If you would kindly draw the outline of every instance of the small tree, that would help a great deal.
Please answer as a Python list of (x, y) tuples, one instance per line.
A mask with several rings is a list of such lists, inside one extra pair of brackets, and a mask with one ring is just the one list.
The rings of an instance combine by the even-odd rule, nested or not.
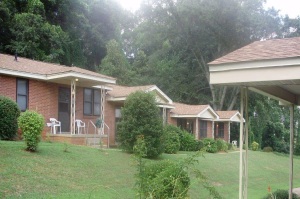
[(154, 158), (160, 155), (163, 151), (163, 147), (161, 141), (163, 133), (163, 129), (162, 120), (159, 114), (159, 108), (156, 106), (155, 97), (152, 93), (146, 93), (139, 91), (130, 94), (126, 100), (123, 108), (122, 109), (122, 120), (118, 126), (118, 132), (119, 134), (118, 139), (120, 143), (120, 147), (129, 152), (133, 152), (133, 148), (137, 140), (137, 136), (143, 135), (145, 143), (147, 149), (146, 153), (146, 157)]
[(43, 116), (33, 111), (29, 111), (27, 110), (26, 112), (22, 113), (18, 120), (18, 123), (22, 131), (25, 142), (27, 146), (27, 148), (26, 149), (33, 152), (37, 150), (38, 143), (40, 142), (40, 136), (44, 126), (44, 120)]
[(167, 153), (171, 154), (175, 154), (179, 151), (180, 147), (180, 142), (179, 135), (173, 127), (173, 125), (168, 125), (164, 127), (163, 144), (164, 142), (164, 152)]
[(17, 120), (20, 114), (20, 110), (18, 106), (15, 102), (8, 98), (3, 96), (0, 96), (0, 139), (5, 140), (12, 140), (16, 137), (18, 128)]

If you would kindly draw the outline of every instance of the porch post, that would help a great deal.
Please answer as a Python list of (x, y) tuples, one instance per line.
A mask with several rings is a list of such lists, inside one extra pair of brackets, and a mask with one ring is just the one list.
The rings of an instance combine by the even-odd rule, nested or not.
[(195, 126), (196, 124), (195, 130), (196, 128), (195, 133), (195, 139), (198, 140), (199, 140), (199, 126), (198, 121), (199, 123), (198, 118), (197, 116), (196, 118), (196, 122)]
[(70, 122), (70, 130), (71, 134), (75, 134), (75, 106), (76, 100), (75, 102), (76, 96), (76, 80), (74, 79), (72, 80), (71, 81), (71, 105)]
[(290, 106), (290, 166), (289, 171), (290, 169), (289, 184), (289, 199), (292, 199), (293, 180), (293, 159), (294, 143), (294, 106), (292, 103)]
[[(240, 122), (240, 133), (239, 137), (240, 137), (239, 141), (240, 155), (239, 178), (239, 199), (243, 199), (242, 196), (243, 192), (242, 187), (243, 189), (243, 153), (242, 149), (243, 143), (243, 120), (241, 119)], [(244, 116), (244, 88), (241, 88), (241, 92), (240, 107), (241, 117), (242, 119)]]
[(244, 184), (244, 198), (247, 199), (248, 195), (248, 162), (248, 133), (249, 125), (248, 108), (248, 87), (246, 87), (245, 90), (245, 114), (244, 112), (245, 118), (245, 150), (244, 167)]
[(166, 109), (167, 108), (163, 107), (163, 126), (167, 125), (166, 124), (166, 117), (167, 119), (166, 113)]
[(230, 121), (228, 121), (228, 143), (230, 143), (230, 134), (231, 136), (230, 129)]
[(212, 136), (213, 140), (215, 136), (214, 137), (215, 132), (214, 125), (214, 123), (215, 125), (214, 120), (212, 120)]

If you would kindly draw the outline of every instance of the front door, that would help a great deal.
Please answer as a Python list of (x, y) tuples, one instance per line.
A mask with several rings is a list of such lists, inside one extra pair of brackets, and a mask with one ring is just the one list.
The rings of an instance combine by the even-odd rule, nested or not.
[(59, 90), (58, 108), (58, 119), (61, 123), (61, 131), (64, 132), (70, 132), (70, 88), (66, 88), (60, 87)]

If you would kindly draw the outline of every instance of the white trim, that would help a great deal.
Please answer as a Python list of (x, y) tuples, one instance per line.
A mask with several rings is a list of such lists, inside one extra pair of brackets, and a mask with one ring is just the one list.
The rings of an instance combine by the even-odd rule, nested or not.
[(106, 83), (110, 83), (115, 84), (116, 82), (116, 80), (107, 78), (94, 76), (92, 75), (88, 75), (72, 71), (73, 72), (65, 72), (52, 75), (54, 74), (47, 75), (49, 74), (42, 74), (32, 73), (20, 71), (9, 70), (1, 68), (0, 69), (0, 74), (6, 75), (10, 75), (14, 76), (21, 77), (36, 79), (47, 81), (49, 80), (53, 80), (61, 78), (71, 77), (72, 79), (74, 78), (78, 78), (96, 81)]
[(288, 58), (276, 59), (264, 60), (244, 61), (235, 62), (229, 63), (213, 64), (209, 64), (209, 71), (212, 72), (217, 72), (233, 70), (250, 69), (255, 69), (264, 68), (275, 67), (294, 66), (299, 66), (300, 64), (300, 60), (297, 56), (297, 58)]
[(36, 79), (47, 80), (45, 76), (46, 75), (31, 73), (18, 71), (3, 69), (4, 68), (0, 68), (0, 74), (9, 75), (21, 77), (26, 77)]
[(93, 88), (103, 89), (108, 91), (112, 91), (113, 89), (111, 87), (100, 85), (96, 85), (98, 86), (93, 86)]
[(108, 100), (106, 101), (111, 101), (115, 102), (120, 101), (125, 101), (126, 99), (126, 97), (110, 97), (106, 99)]
[(200, 116), (205, 112), (209, 110), (214, 116), (215, 114), (216, 119), (220, 118), (219, 117), (217, 113), (209, 106), (206, 108), (197, 115), (198, 117), (202, 117)]
[(175, 107), (176, 106), (168, 105), (161, 104), (157, 105), (158, 107), (165, 108), (174, 109)]
[(153, 91), (154, 90), (158, 91), (159, 94), (167, 100), (169, 104), (172, 104), (174, 102), (164, 93), (163, 93), (156, 85), (151, 87), (147, 89), (146, 88), (146, 92)]

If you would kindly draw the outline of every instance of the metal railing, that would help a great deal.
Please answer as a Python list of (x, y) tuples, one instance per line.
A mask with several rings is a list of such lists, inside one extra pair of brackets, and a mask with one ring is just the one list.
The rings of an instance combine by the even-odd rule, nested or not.
[[(91, 119), (88, 124), (88, 127), (87, 132), (89, 132), (89, 128), (90, 122), (94, 128), (94, 145), (97, 143), (95, 143), (97, 133), (98, 134), (100, 137), (100, 142), (102, 141), (101, 137), (103, 136), (101, 135), (105, 135), (105, 126), (107, 129), (107, 148), (109, 148), (109, 144), (110, 130), (109, 126), (105, 123), (103, 121), (104, 126), (103, 129), (99, 128), (96, 127), (96, 126), (93, 122)], [(97, 132), (97, 129), (99, 130), (98, 133)]]

